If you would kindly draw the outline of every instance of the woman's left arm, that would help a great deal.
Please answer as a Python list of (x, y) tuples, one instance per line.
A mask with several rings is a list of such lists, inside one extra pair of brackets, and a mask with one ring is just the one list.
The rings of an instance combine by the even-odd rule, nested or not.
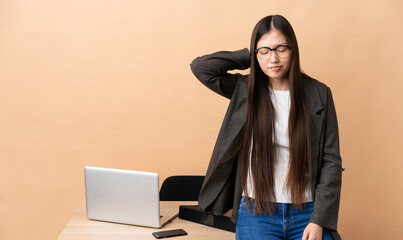
[(316, 184), (314, 200), (314, 210), (309, 223), (313, 223), (337, 232), (338, 211), (339, 212), (340, 197), (342, 174), (342, 162), (340, 154), (339, 141), (339, 136), (337, 118), (331, 90), (326, 86), (326, 104), (324, 107), (325, 114), (324, 125), (324, 135), (322, 149), (323, 156), (321, 160), (321, 165)]

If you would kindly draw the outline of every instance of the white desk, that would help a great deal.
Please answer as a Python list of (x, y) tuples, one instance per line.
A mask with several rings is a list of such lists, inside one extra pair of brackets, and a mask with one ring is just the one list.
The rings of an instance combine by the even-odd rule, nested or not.
[[(186, 236), (180, 236), (169, 239), (176, 240), (186, 239), (199, 240), (212, 240), (216, 239), (225, 240), (235, 240), (235, 235), (234, 233), (218, 229), (195, 223), (177, 218), (163, 228), (159, 229), (128, 225), (96, 221), (87, 219), (86, 214), (85, 203), (79, 206), (76, 212), (69, 221), (61, 234), (59, 235), (58, 240), (123, 240), (148, 239), (153, 240), (157, 239), (151, 234), (152, 232), (170, 230), (180, 228), (184, 229), (189, 234)], [(194, 202), (161, 202), (161, 208), (177, 208), (179, 211), (179, 205), (194, 205), (198, 203)]]

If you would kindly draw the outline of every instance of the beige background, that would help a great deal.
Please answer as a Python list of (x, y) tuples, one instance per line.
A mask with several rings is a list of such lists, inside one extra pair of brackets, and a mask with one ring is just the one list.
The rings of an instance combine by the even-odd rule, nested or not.
[(269, 14), (283, 14), (294, 26), (300, 45), (302, 66), (304, 71), (330, 86), (334, 95), (339, 121), (344, 173), (339, 227), (344, 239), (403, 239), (403, 164), (402, 157), (403, 51), (403, 4), (402, 0), (374, 1), (369, 0), (319, 1), (260, 1), (175, 0), (171, 1), (99, 0), (71, 0), (67, 1), (39, 0), (0, 0), (0, 160), (0, 239), (22, 239), (47, 240), (56, 239), (79, 204), (84, 201), (83, 166), (88, 165), (160, 172), (160, 183), (171, 174), (204, 174), (228, 101), (204, 88), (191, 73), (189, 63), (197, 56), (220, 50), (235, 50), (248, 47), (252, 30), (258, 20)]

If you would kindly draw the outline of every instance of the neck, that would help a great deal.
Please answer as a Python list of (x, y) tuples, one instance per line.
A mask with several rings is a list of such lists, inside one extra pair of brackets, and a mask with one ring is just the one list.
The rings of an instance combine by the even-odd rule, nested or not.
[(289, 90), (289, 86), (288, 79), (269, 79), (271, 87), (274, 90), (283, 91), (287, 91)]

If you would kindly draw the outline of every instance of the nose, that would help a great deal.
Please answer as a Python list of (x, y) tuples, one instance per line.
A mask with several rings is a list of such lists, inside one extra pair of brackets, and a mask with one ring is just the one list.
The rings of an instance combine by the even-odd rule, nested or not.
[(277, 63), (279, 59), (278, 60), (277, 54), (273, 51), (271, 51), (269, 57), (269, 62), (272, 63)]

